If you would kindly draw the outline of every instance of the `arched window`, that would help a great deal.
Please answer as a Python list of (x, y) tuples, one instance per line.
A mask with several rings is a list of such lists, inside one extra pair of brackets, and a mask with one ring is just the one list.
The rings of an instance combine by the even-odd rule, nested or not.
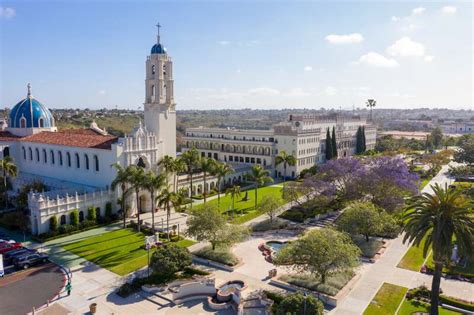
[(23, 146), (22, 148), (23, 158), (25, 161), (27, 157), (26, 156), (26, 150)]
[(84, 157), (85, 162), (85, 166), (86, 170), (89, 170), (89, 159), (87, 154), (85, 154)]
[(66, 153), (67, 157), (67, 166), (70, 167), (71, 167), (72, 163), (71, 160), (71, 156), (70, 152), (68, 152)]
[(75, 153), (76, 167), (76, 168), (80, 168), (80, 158), (78, 153)]
[(156, 65), (152, 65), (151, 69), (151, 73), (154, 75), (156, 71), (155, 66)]
[(37, 148), (35, 149), (36, 157), (36, 161), (39, 162), (40, 160), (40, 156), (39, 149)]
[(97, 155), (94, 155), (94, 159), (95, 171), (97, 171), (98, 173), (99, 169), (99, 160)]
[(60, 219), (60, 223), (61, 225), (65, 225), (66, 223), (66, 216), (65, 215), (61, 215)]
[(62, 152), (60, 151), (58, 151), (59, 165), (62, 166), (63, 164), (63, 159)]
[(85, 212), (81, 211), (79, 213), (79, 222), (83, 222), (84, 220), (84, 213)]
[(32, 160), (33, 160), (33, 156), (32, 149), (30, 148), (28, 148), (29, 152), (29, 159)]
[(54, 165), (55, 163), (55, 159), (54, 152), (52, 149), (50, 152), (50, 156), (51, 164)]
[(140, 157), (137, 164), (138, 167), (145, 168), (146, 166), (146, 165), (142, 157)]
[(20, 122), (20, 127), (22, 128), (26, 128), (26, 119), (25, 117), (21, 117)]
[(41, 150), (43, 151), (43, 162), (46, 163), (47, 163), (47, 153), (45, 149)]
[(40, 128), (44, 128), (44, 120), (41, 116), (41, 118), (39, 118), (39, 126)]

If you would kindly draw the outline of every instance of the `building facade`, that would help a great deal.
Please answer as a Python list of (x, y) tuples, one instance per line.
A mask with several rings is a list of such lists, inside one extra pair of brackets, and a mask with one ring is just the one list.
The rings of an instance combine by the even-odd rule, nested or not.
[[(165, 155), (176, 156), (176, 116), (173, 89), (172, 60), (161, 43), (159, 35), (146, 60), (145, 95), (145, 124), (140, 123), (131, 134), (121, 138), (110, 135), (93, 123), (87, 129), (57, 129), (53, 116), (46, 106), (33, 97), (29, 83), (27, 97), (15, 105), (9, 115), (7, 123), (1, 124), (0, 137), (0, 158), (11, 155), (19, 171), (18, 176), (12, 180), (13, 194), (19, 191), (23, 185), (41, 181), (47, 188), (45, 192), (31, 192), (28, 197), (31, 230), (33, 234), (48, 232), (50, 217), (56, 216), (60, 224), (70, 224), (70, 213), (76, 208), (79, 212), (79, 219), (83, 220), (90, 206), (95, 207), (98, 215), (105, 215), (106, 204), (110, 202), (114, 209), (120, 191), (112, 191), (110, 186), (116, 175), (116, 170), (112, 165), (117, 163), (123, 167), (135, 165), (149, 169), (155, 166)], [(143, 212), (152, 211), (149, 193), (143, 190), (140, 194), (138, 206), (134, 196), (129, 196), (128, 203), (133, 213), (139, 209)]]
[(337, 114), (331, 115), (289, 115), (288, 120), (275, 125), (269, 130), (246, 130), (197, 127), (199, 128), (187, 128), (184, 139), (185, 150), (195, 147), (203, 157), (207, 157), (233, 164), (260, 165), (270, 170), (274, 177), (280, 177), (284, 174), (283, 165), (275, 165), (275, 159), (282, 150), (296, 157), (296, 165), (287, 167), (287, 176), (294, 178), (304, 170), (317, 164), (325, 162), (325, 144), (327, 129), (332, 135), (332, 129), (335, 128), (338, 153), (339, 158), (354, 155), (356, 148), (356, 135), (359, 127), (364, 126), (367, 150), (375, 148), (376, 128), (362, 117), (356, 116), (345, 116)]

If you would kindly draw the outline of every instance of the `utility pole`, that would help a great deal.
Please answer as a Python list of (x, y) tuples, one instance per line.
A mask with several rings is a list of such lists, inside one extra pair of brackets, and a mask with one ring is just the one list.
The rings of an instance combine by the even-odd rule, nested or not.
[(376, 105), (376, 100), (374, 99), (368, 99), (366, 103), (366, 105), (369, 109), (370, 111), (370, 121), (373, 122), (373, 113), (372, 111), (373, 109)]

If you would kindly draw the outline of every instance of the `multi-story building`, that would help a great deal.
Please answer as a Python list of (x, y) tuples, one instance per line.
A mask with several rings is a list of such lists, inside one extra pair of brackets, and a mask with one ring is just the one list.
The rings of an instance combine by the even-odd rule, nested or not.
[(449, 122), (445, 122), (440, 125), (440, 126), (445, 134), (474, 134), (474, 123), (473, 121), (463, 122), (458, 122), (453, 121)]
[(195, 147), (203, 156), (230, 163), (239, 164), (258, 164), (271, 170), (274, 177), (279, 177), (283, 175), (283, 165), (275, 165), (275, 158), (283, 150), (295, 157), (297, 161), (296, 165), (287, 167), (287, 176), (295, 177), (303, 170), (325, 161), (325, 143), (327, 131), (335, 128), (338, 153), (339, 158), (354, 155), (356, 147), (356, 134), (359, 126), (364, 126), (365, 132), (367, 149), (374, 149), (376, 137), (376, 128), (360, 116), (346, 116), (338, 114), (330, 115), (289, 115), (288, 120), (275, 125), (269, 130), (246, 130), (215, 128), (187, 128), (184, 138), (185, 144), (184, 150)]

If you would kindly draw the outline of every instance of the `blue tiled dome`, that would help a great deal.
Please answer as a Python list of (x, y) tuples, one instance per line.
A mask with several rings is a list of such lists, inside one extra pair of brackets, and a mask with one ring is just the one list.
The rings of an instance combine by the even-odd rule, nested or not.
[(158, 43), (154, 45), (151, 50), (151, 54), (166, 54), (166, 48), (159, 43)]
[(32, 97), (29, 90), (27, 97), (15, 105), (11, 111), (9, 117), (9, 128), (47, 128), (54, 127), (54, 119), (51, 113), (48, 108)]

